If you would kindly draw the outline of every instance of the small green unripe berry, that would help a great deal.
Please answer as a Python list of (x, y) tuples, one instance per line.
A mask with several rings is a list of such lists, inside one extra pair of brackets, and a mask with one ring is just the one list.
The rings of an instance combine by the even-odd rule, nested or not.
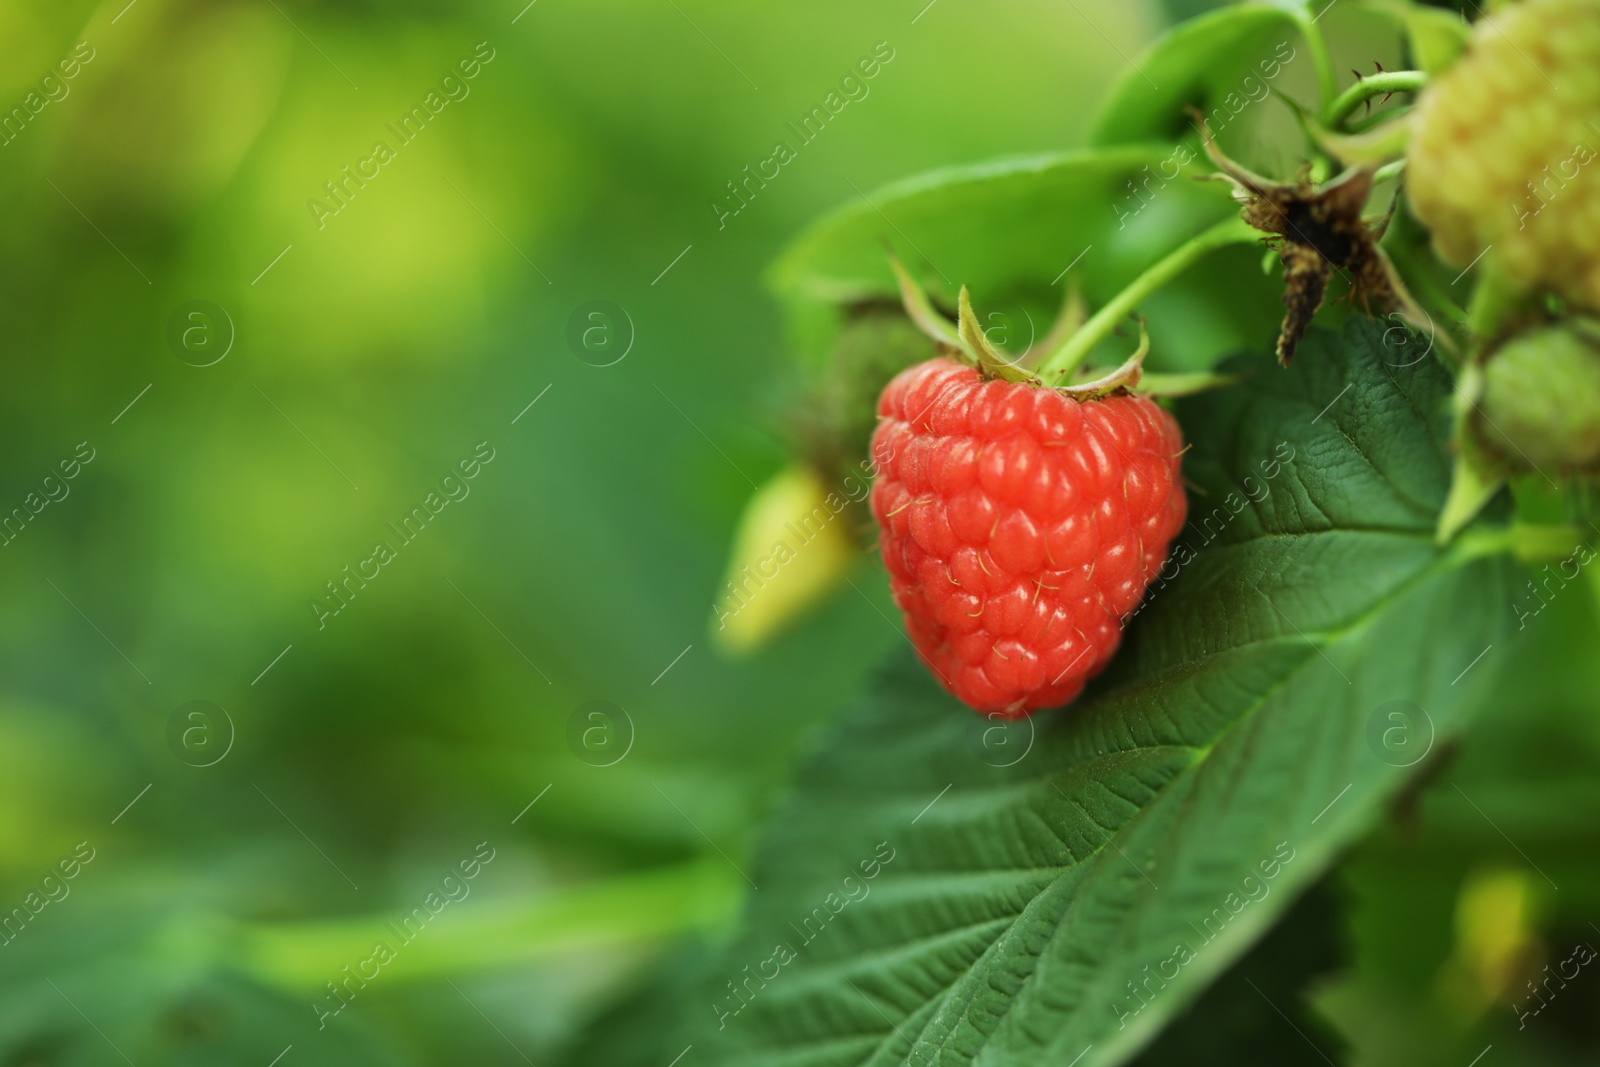
[(1600, 324), (1580, 320), (1543, 326), (1515, 336), (1489, 355), (1482, 368), (1481, 396), (1467, 418), (1478, 443), (1514, 471), (1538, 470), (1547, 473), (1600, 470)]

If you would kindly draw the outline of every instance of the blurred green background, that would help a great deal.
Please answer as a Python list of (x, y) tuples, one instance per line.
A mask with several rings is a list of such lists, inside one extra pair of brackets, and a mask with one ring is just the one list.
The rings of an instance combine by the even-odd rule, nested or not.
[[(1076, 146), (1106, 85), (1169, 20), (1205, 4), (889, 1), (754, 6), (707, 0), (368, 2), (0, 2), (0, 141), (6, 366), (0, 446), (0, 510), (20, 509), (4, 543), (0, 710), (0, 910), (26, 909), (0, 949), (0, 1064), (382, 1064), (602, 1062), (586, 1031), (682, 946), (727, 929), (745, 885), (734, 864), (781, 788), (797, 747), (901, 638), (871, 563), (781, 642), (740, 663), (713, 652), (706, 629), (735, 522), (750, 491), (787, 461), (779, 424), (790, 358), (760, 271), (809, 219), (887, 181), (940, 166)], [(710, 203), (882, 41), (894, 59), (739, 215), (721, 221)], [(337, 1016), (317, 1020), (327, 991), (462, 861), (493, 855)], [(627, 356), (605, 367), (568, 343), (575, 312), (600, 299), (620, 309)], [(329, 215), (307, 206), (382, 141), (395, 155)], [(460, 493), (407, 545), (390, 529), (433, 494)], [(387, 126), (445, 90), (457, 94), (405, 145)], [(1452, 853), (1435, 870), (1446, 916), (1469, 863)], [(336, 616), (317, 617), (346, 568), (368, 567)], [(494, 456), (468, 481), (445, 479), (473, 454)], [(397, 549), (375, 576), (366, 561), (381, 540)], [(672, 1057), (664, 1028), (635, 1043)], [(580, 742), (584, 729), (603, 731), (603, 759)]]

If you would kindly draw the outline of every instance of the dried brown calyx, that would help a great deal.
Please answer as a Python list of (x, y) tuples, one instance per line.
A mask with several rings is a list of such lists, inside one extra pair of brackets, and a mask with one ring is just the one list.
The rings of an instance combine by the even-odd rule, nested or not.
[(1395, 208), (1372, 222), (1361, 216), (1373, 188), (1375, 168), (1367, 164), (1355, 165), (1318, 187), (1304, 172), (1295, 182), (1276, 182), (1256, 174), (1225, 157), (1212, 140), (1203, 114), (1191, 109), (1207, 152), (1244, 205), (1240, 216), (1251, 226), (1272, 236), (1268, 243), (1277, 248), (1284, 268), (1286, 310), (1276, 348), (1279, 362), (1287, 365), (1324, 300), (1328, 283), (1336, 271), (1349, 282), (1349, 299), (1359, 302), (1365, 313), (1399, 311), (1418, 322), (1425, 317), (1413, 302), (1379, 244)]

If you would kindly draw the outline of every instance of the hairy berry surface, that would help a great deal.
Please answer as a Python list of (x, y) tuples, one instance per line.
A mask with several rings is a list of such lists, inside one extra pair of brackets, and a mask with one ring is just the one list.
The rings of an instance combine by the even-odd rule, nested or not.
[(1120, 642), (1122, 620), (1138, 603), (1184, 521), (1186, 504), (1180, 476), (1181, 434), (1173, 418), (1147, 398), (1126, 394), (1080, 401), (1054, 389), (981, 378), (976, 369), (943, 357), (907, 369), (889, 383), (880, 398), (872, 454), (879, 473), (870, 498), (892, 587), (915, 649), (949, 691), (977, 711), (1013, 716), (1069, 702), (1107, 663)]

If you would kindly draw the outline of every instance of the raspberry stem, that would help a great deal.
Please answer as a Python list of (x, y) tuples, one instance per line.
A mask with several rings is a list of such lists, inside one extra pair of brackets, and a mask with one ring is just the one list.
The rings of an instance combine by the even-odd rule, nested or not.
[(1374, 97), (1395, 92), (1417, 92), (1427, 84), (1427, 75), (1421, 71), (1404, 71), (1382, 72), (1363, 77), (1345, 90), (1327, 107), (1322, 124), (1332, 129), (1342, 122), (1361, 105)]
[(1210, 251), (1228, 245), (1257, 240), (1261, 234), (1237, 216), (1231, 216), (1190, 239), (1149, 268), (1088, 319), (1080, 329), (1065, 339), (1059, 347), (1047, 353), (1038, 368), (1037, 374), (1046, 381), (1064, 380), (1085, 361), (1096, 345), (1111, 333), (1140, 302), (1172, 280)]
[(1459, 564), (1486, 557), (1509, 554), (1526, 564), (1553, 563), (1571, 556), (1577, 547), (1592, 541), (1577, 526), (1569, 524), (1538, 524), (1518, 520), (1506, 526), (1469, 531), (1458, 540), (1452, 554), (1453, 561)]
[(1502, 270), (1493, 256), (1486, 256), (1479, 269), (1479, 275), (1467, 311), (1469, 329), (1480, 339), (1493, 338), (1499, 331), (1502, 324), (1513, 315), (1522, 302), (1522, 296)]

